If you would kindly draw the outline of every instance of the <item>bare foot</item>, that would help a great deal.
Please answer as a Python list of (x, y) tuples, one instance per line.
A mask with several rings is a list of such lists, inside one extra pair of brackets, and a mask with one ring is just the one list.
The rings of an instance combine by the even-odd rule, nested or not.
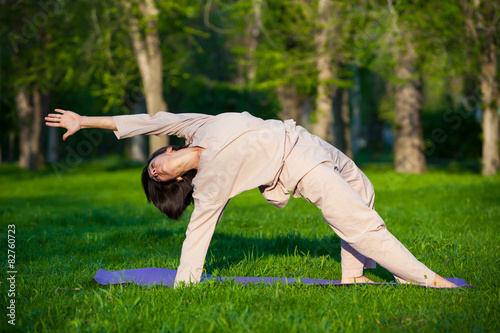
[(436, 274), (436, 276), (433, 282), (430, 287), (439, 288), (457, 288), (457, 285), (451, 282)]
[(346, 277), (342, 277), (341, 281), (339, 281), (343, 284), (354, 284), (354, 283), (358, 284), (373, 283), (371, 280), (363, 276), (359, 276), (361, 277), (351, 277), (353, 278)]

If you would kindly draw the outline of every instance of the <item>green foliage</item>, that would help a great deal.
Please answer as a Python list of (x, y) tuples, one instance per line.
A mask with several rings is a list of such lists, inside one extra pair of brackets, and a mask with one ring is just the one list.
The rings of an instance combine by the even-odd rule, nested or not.
[(293, 83), (302, 94), (312, 94), (317, 84), (315, 62), (314, 32), (316, 27), (314, 22), (317, 15), (315, 11), (315, 2), (296, 2), (274, 1), (265, 3), (261, 36), (258, 49), (255, 55), (255, 63), (258, 67), (256, 89), (266, 89), (275, 88), (280, 85)]
[(451, 159), (474, 160), (479, 161), (481, 157), (481, 151), (477, 148), (481, 146), (481, 126), (475, 117), (474, 112), (470, 112), (462, 108), (455, 110), (449, 110), (438, 112), (424, 112), (423, 117), (424, 137), (426, 148), (426, 155), (431, 159)]
[(254, 115), (267, 119), (276, 119), (279, 111), (279, 104), (273, 92), (269, 90), (265, 91), (256, 91), (234, 86), (224, 82), (211, 80), (204, 76), (198, 75), (192, 77), (189, 75), (184, 78), (179, 78), (175, 86), (170, 89), (172, 97), (166, 100), (176, 112), (199, 112), (207, 114), (218, 114), (222, 112), (238, 112), (247, 111)]
[[(172, 112), (215, 112), (248, 110), (264, 118), (275, 117), (280, 108), (275, 96), (277, 87), (286, 84), (295, 84), (300, 95), (314, 99), (318, 83), (316, 63), (317, 56), (315, 36), (321, 27), (318, 23), (317, 1), (261, 1), (260, 13), (255, 7), (258, 1), (252, 0), (175, 1), (156, 0), (163, 66), (164, 95)], [(0, 138), (4, 157), (7, 149), (8, 136), (17, 126), (14, 98), (18, 87), (38, 85), (42, 93), (51, 92), (47, 109), (62, 107), (93, 115), (130, 113), (132, 108), (144, 102), (142, 83), (130, 40), (130, 25), (121, 0), (58, 1), (52, 0), (34, 2), (18, 0), (4, 3), (0, 12), (2, 44), (0, 55), (0, 91), (1, 95)], [(498, 39), (497, 21), (498, 5), (496, 1), (481, 1), (476, 9), (471, 1), (356, 1), (334, 0), (326, 26), (335, 30), (330, 42), (334, 44), (335, 54), (332, 54), (334, 78), (326, 83), (339, 88), (352, 88), (354, 78), (359, 78), (361, 89), (361, 108), (363, 124), (369, 127), (381, 120), (391, 122), (394, 115), (394, 84), (399, 82), (395, 70), (397, 52), (405, 50), (408, 41), (415, 46), (419, 59), (419, 74), (423, 78), (425, 103), (424, 109), (440, 110), (448, 109), (446, 98), (453, 89), (448, 83), (454, 78), (475, 77), (472, 88), (466, 87), (453, 92), (454, 97), (473, 94), (479, 103), (478, 76), (480, 56), (488, 36)], [(477, 125), (467, 138), (469, 148), (463, 148), (460, 140), (450, 139), (436, 151), (437, 156), (473, 156), (471, 147), (477, 143)], [(426, 139), (434, 128), (445, 128), (441, 116), (425, 116)], [(256, 25), (259, 30), (258, 44), (254, 53), (250, 55), (247, 40), (251, 25)], [(237, 82), (244, 66), (256, 67), (256, 77), (250, 82)], [(147, 19), (139, 16), (142, 30), (146, 31)], [(133, 5), (134, 13), (139, 14), (139, 6)], [(452, 129), (453, 135), (460, 133)], [(469, 125), (459, 127), (465, 130)]]
[[(474, 285), (474, 289), (438, 290), (394, 285), (345, 287), (292, 285), (238, 285), (234, 283), (203, 283), (193, 288), (173, 289), (161, 287), (143, 288), (134, 285), (120, 286), (101, 286), (91, 279), (99, 267), (111, 270), (145, 267), (177, 268), (188, 215), (179, 222), (168, 221), (151, 205), (147, 204), (140, 185), (140, 168), (125, 169), (120, 161), (74, 167), (60, 179), (50, 170), (33, 174), (5, 165), (0, 167), (0, 225), (3, 229), (0, 239), (2, 249), (7, 250), (7, 224), (16, 224), (16, 328), (23, 331), (127, 331), (283, 332), (324, 331), (369, 332), (384, 331), (499, 331), (498, 245), (500, 241), (499, 177), (485, 178), (475, 174), (432, 171), (425, 175), (395, 174), (387, 168), (366, 168), (366, 173), (372, 180), (377, 193), (376, 208), (391, 232), (402, 241), (415, 256), (441, 275), (459, 277)], [(233, 276), (276, 276), (338, 279), (340, 275), (339, 239), (324, 222), (319, 211), (304, 200), (292, 200), (282, 212), (267, 204), (257, 191), (250, 191), (231, 200), (217, 229), (208, 253), (206, 268), (209, 273)], [(366, 274), (375, 281), (391, 281), (393, 277), (381, 267)], [(8, 300), (5, 268), (0, 274), (3, 305)], [(11, 329), (4, 317), (0, 324), (3, 331)]]
[(35, 4), (28, 1), (20, 1), (7, 4), (1, 15), (3, 24), (2, 36), (7, 36), (5, 46), (2, 51), (2, 59), (8, 62), (9, 66), (2, 67), (5, 80), (2, 80), (2, 84), (16, 87), (20, 86), (29, 87), (35, 84), (44, 92), (51, 89), (55, 90), (64, 85), (71, 84), (76, 85), (81, 80), (83, 76), (76, 79), (75, 70), (80, 69), (78, 61), (84, 56), (83, 51), (79, 46), (85, 41), (82, 35), (83, 24), (82, 17), (76, 14), (85, 7), (71, 2), (41, 1)]

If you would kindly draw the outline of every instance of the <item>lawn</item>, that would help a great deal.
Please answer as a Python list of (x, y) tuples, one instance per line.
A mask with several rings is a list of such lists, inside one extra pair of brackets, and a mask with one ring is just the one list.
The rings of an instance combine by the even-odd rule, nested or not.
[[(193, 287), (173, 289), (164, 287), (143, 288), (135, 285), (101, 286), (92, 279), (99, 268), (114, 270), (147, 267), (177, 268), (182, 243), (191, 210), (178, 222), (168, 220), (151, 205), (147, 204), (140, 185), (140, 167), (129, 165), (123, 168), (117, 160), (77, 166), (62, 174), (47, 170), (31, 174), (10, 166), (0, 166), (0, 248), (3, 255), (0, 277), (2, 294), (2, 317), (0, 330), (16, 329), (24, 331), (201, 332), (298, 332), (337, 331), (352, 332), (393, 331), (500, 331), (500, 283), (498, 278), (500, 263), (500, 177), (487, 178), (468, 172), (448, 173), (435, 169), (424, 175), (399, 175), (384, 167), (369, 167), (364, 170), (375, 186), (377, 210), (391, 230), (414, 255), (443, 277), (463, 277), (474, 289), (439, 290), (397, 285), (370, 286), (362, 285), (348, 287), (293, 285), (239, 285), (232, 282), (206, 282)], [(212, 240), (205, 266), (207, 273), (234, 276), (265, 276), (340, 279), (340, 240), (327, 225), (316, 208), (302, 199), (293, 199), (283, 211), (267, 204), (257, 191), (250, 191), (231, 200)], [(15, 327), (8, 324), (9, 283), (8, 279), (8, 225), (15, 225)], [(392, 282), (392, 276), (381, 267), (365, 274), (378, 282)]]

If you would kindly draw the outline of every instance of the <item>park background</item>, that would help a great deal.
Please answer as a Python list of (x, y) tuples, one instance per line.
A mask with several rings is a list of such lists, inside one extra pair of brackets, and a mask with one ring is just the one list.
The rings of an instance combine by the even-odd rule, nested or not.
[[(16, 224), (21, 274), (18, 281), (18, 328), (25, 330), (196, 330), (273, 330), (277, 331), (422, 329), (431, 330), (498, 330), (499, 297), (498, 286), (499, 203), (499, 113), (498, 72), (500, 7), (499, 2), (480, 0), (426, 1), (258, 0), (220, 1), (112, 0), (108, 1), (0, 0), (1, 35), (0, 54), (0, 153), (1, 225)], [(338, 147), (362, 166), (376, 187), (378, 211), (399, 239), (441, 275), (462, 277), (477, 287), (452, 293), (399, 288), (317, 289), (301, 286), (267, 289), (261, 286), (242, 288), (231, 284), (193, 288), (188, 291), (153, 289), (147, 296), (141, 288), (101, 288), (90, 280), (98, 267), (113, 269), (160, 266), (175, 269), (188, 216), (179, 225), (167, 220), (146, 203), (139, 184), (140, 165), (152, 150), (169, 143), (181, 143), (177, 138), (141, 137), (118, 141), (111, 132), (87, 129), (62, 142), (63, 130), (44, 126), (42, 118), (57, 107), (90, 116), (127, 114), (163, 111), (215, 114), (246, 111), (261, 118), (295, 119), (297, 123)], [(211, 249), (207, 270), (225, 275), (281, 276), (339, 278), (338, 238), (321, 224), (321, 216), (302, 200), (294, 200), (283, 213), (268, 208), (257, 193), (249, 192), (232, 201)], [(391, 281), (391, 277), (380, 268), (371, 277), (380, 281)], [(260, 316), (255, 304), (261, 304), (268, 314)], [(338, 301), (363, 298), (365, 304)], [(3, 232), (1, 245), (7, 248), (7, 233)], [(170, 304), (155, 312), (167, 296)], [(198, 317), (198, 324), (189, 323), (189, 315)], [(187, 310), (192, 304), (202, 312)], [(296, 309), (289, 304), (308, 304)], [(324, 267), (326, 258), (335, 259)]]

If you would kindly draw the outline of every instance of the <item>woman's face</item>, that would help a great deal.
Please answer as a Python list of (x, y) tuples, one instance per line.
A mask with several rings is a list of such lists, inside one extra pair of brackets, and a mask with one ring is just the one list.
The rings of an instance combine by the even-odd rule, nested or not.
[(183, 170), (179, 170), (179, 165), (178, 160), (176, 157), (176, 151), (171, 148), (173, 147), (168, 147), (166, 151), (152, 159), (148, 167), (148, 171), (149, 177), (155, 181), (160, 182), (165, 182), (170, 181), (177, 178), (178, 180), (183, 179), (180, 177)]

